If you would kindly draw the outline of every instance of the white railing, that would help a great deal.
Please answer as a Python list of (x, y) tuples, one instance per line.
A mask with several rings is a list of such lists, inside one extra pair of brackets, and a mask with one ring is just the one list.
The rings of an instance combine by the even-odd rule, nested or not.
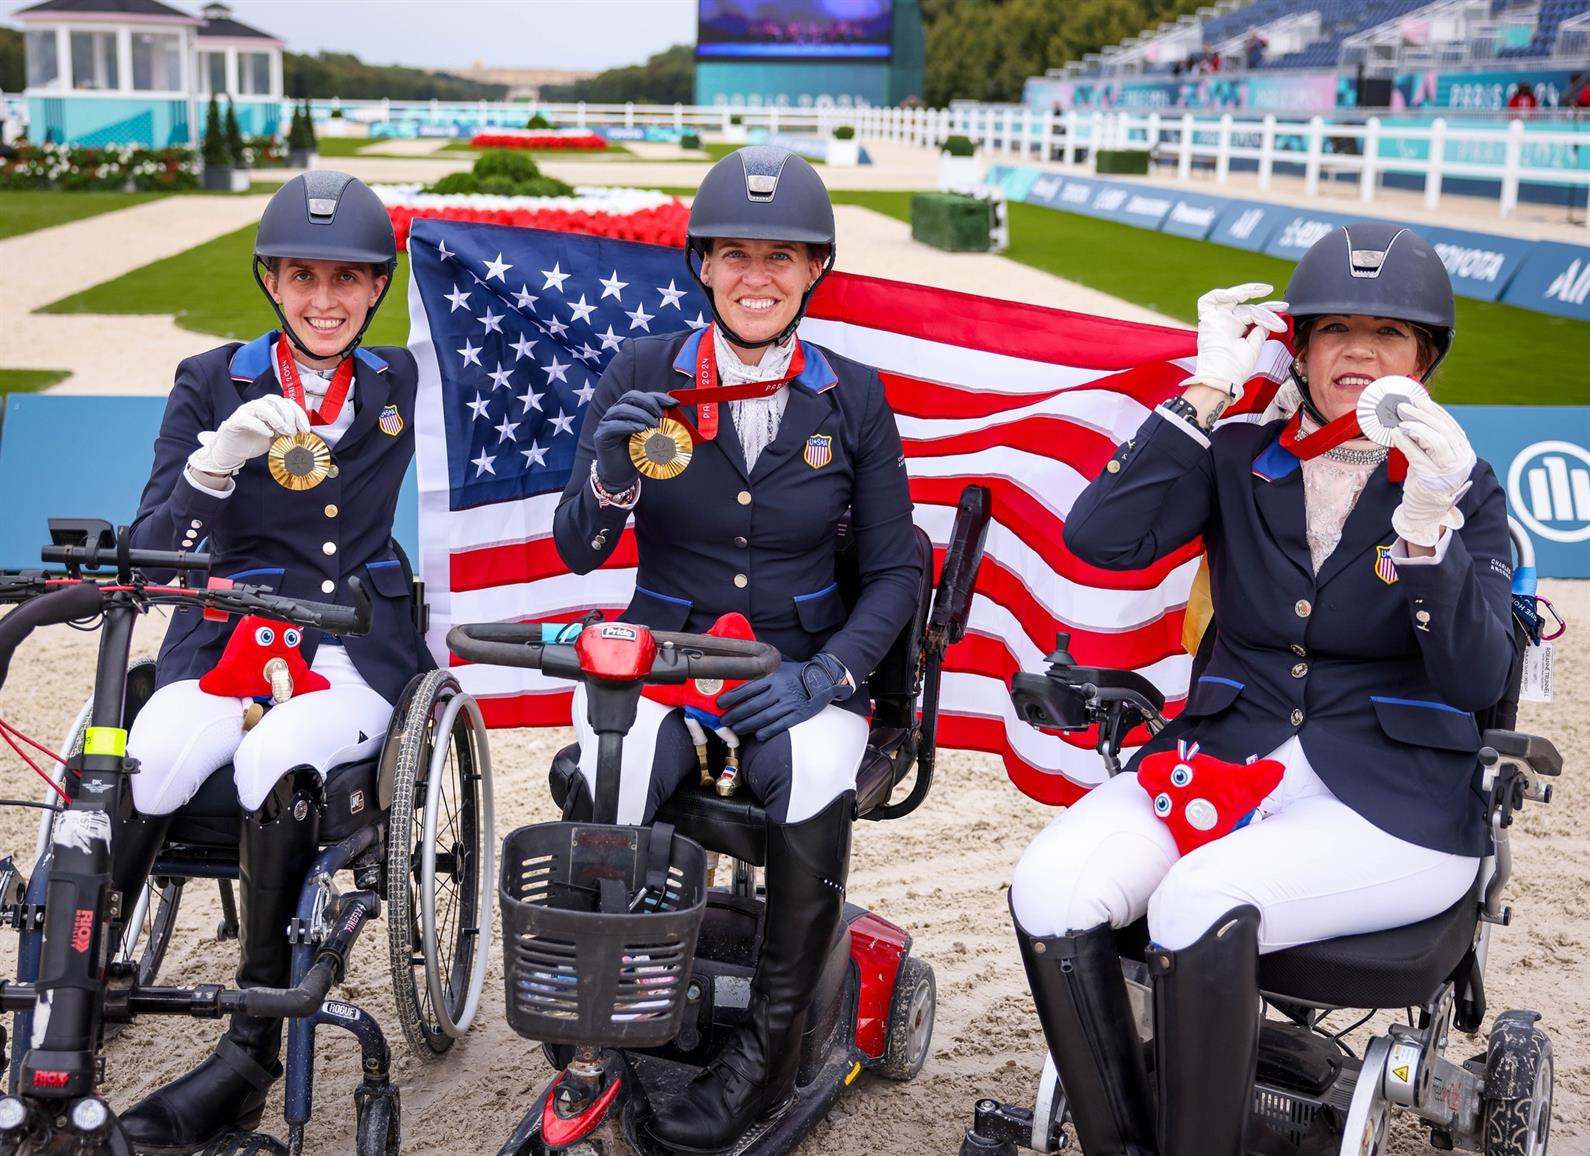
[(1030, 108), (980, 106), (943, 111), (873, 109), (853, 110), (845, 119), (857, 125), (858, 139), (901, 139), (934, 146), (952, 132), (970, 137), (989, 156), (1070, 164), (1103, 148), (1147, 149), (1155, 161), (1174, 165), (1178, 179), (1190, 182), (1195, 167), (1211, 169), (1216, 184), (1229, 184), (1233, 161), (1252, 162), (1260, 190), (1270, 189), (1277, 166), (1301, 167), (1306, 194), (1317, 194), (1322, 176), (1353, 175), (1361, 202), (1375, 201), (1385, 173), (1422, 175), (1425, 207), (1433, 211), (1440, 207), (1444, 182), (1455, 177), (1500, 181), (1499, 212), (1506, 218), (1517, 209), (1520, 184), (1531, 183), (1590, 188), (1590, 169), (1580, 168), (1580, 154), (1590, 159), (1590, 124), (1563, 119), (1531, 132), (1521, 120), (1511, 120), (1505, 128), (1469, 126), (1438, 117), (1421, 126), (1390, 125), (1373, 116), (1361, 124), (1327, 123), (1322, 117), (1282, 120), (1272, 115), (1240, 121), (1228, 114), (1215, 118), (1070, 111), (1062, 114), (1034, 114)]

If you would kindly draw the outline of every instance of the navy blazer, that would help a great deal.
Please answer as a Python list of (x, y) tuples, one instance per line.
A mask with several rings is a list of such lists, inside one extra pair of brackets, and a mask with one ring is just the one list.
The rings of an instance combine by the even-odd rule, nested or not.
[[(355, 417), (333, 450), (334, 475), (309, 490), (290, 491), (271, 479), (264, 455), (247, 463), (235, 478), (236, 490), (226, 496), (196, 486), (183, 473), (200, 431), (213, 431), (244, 402), (282, 392), (274, 371), (276, 332), (246, 344), (230, 343), (181, 362), (155, 445), (155, 463), (133, 524), (133, 545), (144, 549), (206, 550), (212, 558), (211, 575), (268, 587), (286, 596), (349, 605), (348, 576), (360, 576), (373, 602), (371, 633), (344, 640), (350, 659), (371, 687), (392, 703), (415, 673), (435, 666), (413, 621), (411, 576), (392, 546), (392, 529), (399, 490), (413, 452), (417, 365), (406, 348), (357, 349), (353, 394)], [(199, 677), (215, 667), (236, 622), (206, 622), (198, 609), (184, 607), (174, 613), (157, 662), (157, 685)], [(312, 663), (322, 632), (305, 630), (301, 652)]]
[[(803, 341), (806, 365), (792, 383), (777, 436), (748, 472), (732, 419), (724, 412), (716, 439), (697, 444), (689, 467), (671, 480), (644, 480), (634, 515), (638, 558), (636, 590), (623, 617), (661, 630), (705, 632), (719, 616), (736, 610), (746, 616), (758, 638), (775, 646), (789, 659), (804, 660), (821, 650), (833, 654), (861, 684), (880, 662), (916, 608), (921, 568), (913, 541), (912, 506), (899, 434), (877, 371)], [(661, 392), (692, 387), (696, 351), (708, 330), (633, 338), (624, 344), (600, 380), (585, 419), (573, 471), (555, 514), (555, 542), (561, 558), (577, 574), (599, 567), (614, 552), (629, 511), (599, 505), (590, 485), (595, 429), (603, 413), (629, 389)], [(848, 509), (862, 581), (860, 597), (848, 614), (835, 577), (836, 527)], [(863, 687), (844, 705), (864, 715), (870, 707)]]
[(1467, 855), (1484, 855), (1489, 843), (1479, 782), (1477, 713), (1501, 699), (1515, 651), (1510, 617), (1511, 555), (1504, 495), (1489, 464), (1479, 461), (1460, 506), (1466, 525), (1451, 536), (1440, 564), (1396, 567), (1380, 564), (1397, 537), (1389, 521), (1402, 493), (1383, 463), (1374, 471), (1345, 524), (1340, 542), (1315, 575), (1306, 540), (1301, 462), (1277, 442), (1282, 424), (1228, 423), (1213, 434), (1207, 447), (1157, 410), (1077, 499), (1063, 530), (1064, 541), (1081, 559), (1113, 570), (1142, 568), (1202, 534), (1208, 553), (1216, 638), (1212, 656), (1180, 715), (1136, 757), (1191, 736), (1217, 757), (1238, 761), (1272, 751), (1296, 733), (1315, 771), (1335, 795), (1382, 830), (1423, 847)]

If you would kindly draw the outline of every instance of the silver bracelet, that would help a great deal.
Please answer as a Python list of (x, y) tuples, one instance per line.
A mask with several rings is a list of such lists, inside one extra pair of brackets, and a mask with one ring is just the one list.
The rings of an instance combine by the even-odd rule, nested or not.
[(598, 478), (597, 463), (593, 460), (591, 465), (590, 482), (593, 493), (597, 499), (600, 507), (610, 507), (626, 510), (632, 509), (637, 504), (640, 492), (641, 480), (638, 476), (630, 486), (623, 490), (615, 493), (606, 489)]

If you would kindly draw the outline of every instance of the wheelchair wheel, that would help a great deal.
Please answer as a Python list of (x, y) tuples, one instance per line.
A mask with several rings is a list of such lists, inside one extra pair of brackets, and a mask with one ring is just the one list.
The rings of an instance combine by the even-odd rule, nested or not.
[(903, 962), (897, 976), (889, 1014), (887, 1038), (883, 1057), (876, 1070), (879, 1075), (891, 1080), (904, 1081), (914, 1078), (922, 1067), (929, 1053), (936, 1006), (936, 984), (932, 967), (924, 961), (908, 956)]
[(441, 669), (417, 677), (403, 696), (408, 708), (386, 741), (395, 766), (388, 820), (386, 871), (389, 955), (400, 1022), (411, 1047), (421, 1056), (441, 1054), (467, 1032), (477, 1012), (485, 976), (492, 908), (486, 891), (494, 878), (495, 834), (490, 764), (483, 721), (474, 700), (462, 691), (452, 673)]
[(1549, 1139), (1554, 1078), (1554, 1061), (1550, 1038), (1535, 1025), (1536, 1012), (1510, 1011), (1498, 1016), (1492, 1028), (1486, 1062), (1483, 1156), (1545, 1156)]
[(138, 985), (150, 985), (155, 982), (171, 941), (185, 881), (173, 878), (152, 878), (145, 883), (126, 926), (126, 932), (116, 954), (116, 961), (124, 963), (136, 963)]

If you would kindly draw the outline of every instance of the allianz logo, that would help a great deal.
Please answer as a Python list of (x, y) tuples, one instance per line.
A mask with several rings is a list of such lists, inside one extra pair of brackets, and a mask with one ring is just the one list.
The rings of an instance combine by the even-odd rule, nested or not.
[(1590, 262), (1575, 258), (1568, 267), (1552, 281), (1545, 291), (1544, 296), (1548, 299), (1554, 298), (1569, 304), (1582, 305), (1590, 293)]
[(1275, 243), (1276, 247), (1306, 250), (1337, 227), (1333, 222), (1304, 218), (1294, 218), (1285, 228)]
[(1502, 270), (1506, 256), (1498, 252), (1443, 243), (1437, 243), (1434, 247), (1450, 275), (1479, 281), (1494, 282)]
[(1508, 470), (1507, 491), (1514, 514), (1533, 532), (1550, 541), (1572, 543), (1590, 539), (1590, 451), (1572, 442), (1551, 440), (1528, 445), (1515, 456)]

